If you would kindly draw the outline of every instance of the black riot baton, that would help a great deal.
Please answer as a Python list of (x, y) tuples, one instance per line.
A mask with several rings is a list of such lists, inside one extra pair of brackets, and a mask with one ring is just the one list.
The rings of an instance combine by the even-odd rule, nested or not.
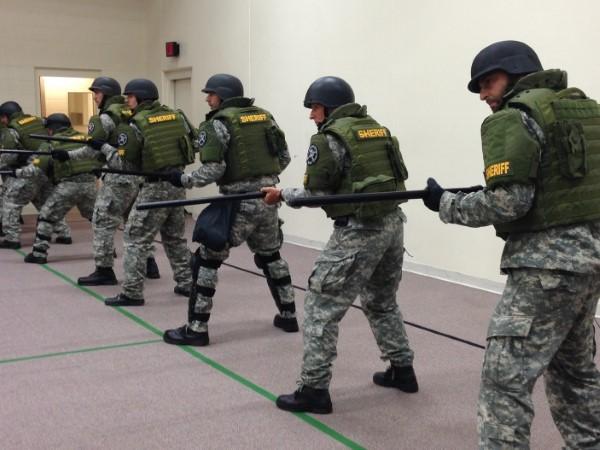
[[(295, 199), (285, 203), (291, 206), (295, 207), (306, 206), (317, 206), (333, 204), (350, 203), (360, 203), (391, 200), (398, 200), (421, 199), (427, 195), (427, 190), (377, 192), (369, 193), (316, 196)], [(185, 200), (162, 201), (156, 202), (141, 203), (135, 208), (140, 210), (169, 207), (203, 204), (207, 203), (253, 199), (265, 197), (265, 192), (250, 192), (250, 193), (216, 196)], [(455, 188), (444, 189), (452, 193), (460, 192), (467, 193), (476, 192), (484, 188), (481, 186), (471, 186), (473, 187)]]
[(160, 178), (164, 178), (170, 174), (167, 172), (148, 172), (129, 170), (124, 170), (108, 168), (99, 168), (92, 171), (92, 172), (116, 174), (134, 176), (151, 177)]
[(0, 149), (0, 154), (8, 154), (29, 155), (51, 155), (51, 151), (35, 151), (31, 150), (13, 149)]
[(231, 201), (255, 199), (261, 198), (265, 196), (265, 192), (251, 192), (239, 194), (223, 195), (195, 199), (160, 201), (155, 202), (141, 203), (136, 206), (136, 209), (140, 210), (173, 207), (211, 203)]
[(61, 136), (54, 136), (39, 134), (29, 134), (30, 138), (49, 141), (54, 141), (63, 142), (76, 143), (87, 144), (91, 139), (87, 137), (81, 138), (77, 138)]
[[(428, 189), (422, 190), (379, 192), (352, 194), (326, 195), (292, 199), (285, 203), (292, 207), (311, 206), (319, 206), (335, 204), (354, 203), (362, 203), (382, 201), (422, 199), (428, 195)], [(470, 193), (479, 191), (484, 188), (478, 185), (469, 187), (457, 188), (449, 188), (443, 190), (455, 193), (459, 192)]]

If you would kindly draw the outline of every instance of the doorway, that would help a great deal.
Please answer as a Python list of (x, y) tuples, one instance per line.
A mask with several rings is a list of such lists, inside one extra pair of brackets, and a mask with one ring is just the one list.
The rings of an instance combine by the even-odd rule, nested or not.
[(88, 89), (94, 78), (80, 77), (50, 76), (39, 76), (40, 102), (40, 107), (42, 116), (46, 117), (51, 114), (56, 113), (63, 113), (70, 117), (73, 128), (83, 133), (87, 133), (87, 125), (90, 117), (97, 112), (96, 106), (93, 100), (93, 94)]

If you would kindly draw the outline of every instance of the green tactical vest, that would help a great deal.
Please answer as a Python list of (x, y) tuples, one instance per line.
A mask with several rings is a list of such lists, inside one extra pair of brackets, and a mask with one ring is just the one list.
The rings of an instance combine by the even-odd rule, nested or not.
[[(190, 164), (194, 161), (194, 151), (189, 133), (185, 126), (185, 121), (181, 114), (156, 101), (137, 110), (131, 120), (140, 130), (144, 138), (144, 144), (141, 153), (141, 165), (143, 171), (153, 172), (168, 167), (175, 167)], [(127, 160), (134, 161), (134, 155), (124, 155)]]
[[(304, 185), (306, 189), (321, 190), (334, 190), (336, 194), (400, 191), (406, 191), (404, 182), (409, 176), (400, 152), (398, 141), (387, 128), (383, 127), (366, 113), (366, 107), (353, 103), (339, 107), (333, 111), (326, 121), (320, 128), (318, 133), (312, 137), (308, 153)], [(353, 215), (360, 219), (365, 219), (381, 217), (397, 208), (399, 201), (379, 202), (322, 206), (328, 216), (333, 218), (349, 215)], [(332, 152), (327, 141), (326, 134), (332, 134), (341, 141), (350, 154), (351, 166), (350, 171), (344, 174), (338, 186), (331, 186), (334, 175), (335, 165)]]
[(107, 99), (104, 104), (102, 109), (98, 115), (91, 116), (88, 123), (88, 135), (93, 139), (107, 141), (110, 145), (115, 146), (116, 140), (116, 133), (113, 131), (110, 135), (105, 131), (101, 121), (100, 115), (105, 114), (109, 115), (117, 127), (118, 127), (121, 122), (131, 117), (131, 110), (124, 104), (124, 100), (122, 96), (114, 96)]
[[(55, 183), (59, 182), (63, 179), (74, 176), (79, 174), (88, 173), (103, 166), (103, 161), (102, 154), (98, 153), (99, 155), (96, 159), (68, 160), (63, 162), (58, 160), (53, 161), (53, 171), (52, 175)], [(52, 145), (53, 149), (71, 151), (82, 147), (89, 136), (82, 134), (71, 128), (67, 128), (56, 133), (55, 136), (60, 137), (68, 137), (82, 140), (81, 144), (75, 143), (52, 141)]]
[[(483, 123), (482, 130), (486, 183), (488, 187), (512, 183), (535, 184), (536, 191), (533, 206), (524, 217), (512, 222), (495, 226), (499, 235), (517, 232), (537, 231), (557, 226), (586, 222), (600, 219), (600, 107), (596, 101), (588, 98), (577, 88), (566, 88), (566, 73), (559, 70), (548, 70), (526, 76), (517, 83), (515, 90), (519, 92), (505, 102), (504, 109), (494, 114)], [(541, 146), (525, 125), (521, 111), (534, 120), (543, 132), (544, 140)]]
[[(278, 155), (280, 149), (286, 148), (285, 137), (282, 131), (274, 123), (273, 118), (269, 112), (253, 105), (253, 99), (236, 97), (223, 102), (220, 109), (209, 115), (211, 119), (201, 123), (199, 130), (200, 154), (202, 163), (223, 161), (225, 153), (226, 170), (224, 176), (216, 183), (220, 185), (262, 176), (279, 175), (281, 171)], [(216, 119), (224, 122), (230, 134), (230, 139), (226, 153), (222, 147), (221, 143), (216, 135), (212, 121)]]
[(45, 127), (42, 119), (36, 116), (28, 115), (21, 113), (12, 114), (8, 127), (13, 128), (19, 134), (19, 138), (24, 149), (29, 150), (38, 150), (41, 145), (44, 141), (39, 139), (33, 139), (29, 137), (29, 134), (40, 134), (47, 135), (47, 131)]

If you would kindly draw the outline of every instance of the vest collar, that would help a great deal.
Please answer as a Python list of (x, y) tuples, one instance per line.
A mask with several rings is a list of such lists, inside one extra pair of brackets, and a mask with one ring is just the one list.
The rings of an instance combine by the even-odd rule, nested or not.
[(116, 104), (123, 104), (125, 103), (124, 98), (120, 95), (115, 95), (117, 96), (112, 96), (104, 99), (103, 102), (102, 107), (100, 108), (102, 112), (106, 111), (111, 105)]
[(158, 100), (146, 100), (138, 104), (138, 105), (133, 112), (135, 114), (145, 110), (153, 110), (158, 109), (162, 106)]
[(222, 102), (219, 108), (214, 110), (209, 111), (206, 115), (206, 120), (210, 120), (214, 115), (227, 108), (234, 107), (239, 107), (239, 108), (252, 106), (254, 102), (255, 98), (237, 97), (232, 97)]
[(555, 91), (561, 90), (567, 88), (567, 73), (559, 69), (550, 69), (529, 74), (519, 79), (511, 90), (504, 95), (504, 103), (511, 98), (521, 92), (526, 90), (544, 88), (551, 89)]
[(332, 111), (323, 123), (318, 129), (322, 129), (336, 120), (346, 117), (367, 117), (367, 106), (362, 106), (356, 103), (347, 103), (349, 104), (342, 105)]

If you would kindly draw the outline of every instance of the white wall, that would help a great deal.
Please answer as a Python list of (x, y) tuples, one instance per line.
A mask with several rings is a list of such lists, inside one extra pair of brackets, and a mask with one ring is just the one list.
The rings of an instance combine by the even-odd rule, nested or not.
[[(428, 176), (435, 176), (443, 186), (461, 186), (483, 183), (479, 130), (480, 123), (489, 113), (487, 106), (466, 90), (472, 59), (481, 48), (497, 40), (510, 39), (523, 40), (536, 49), (546, 68), (559, 67), (569, 71), (570, 81), (596, 98), (600, 97), (600, 68), (595, 57), (600, 36), (596, 18), (600, 17), (600, 4), (591, 0), (578, 1), (576, 9), (566, 1), (507, 1), (495, 3), (465, 0), (459, 2), (378, 0), (368, 3), (358, 0), (306, 0), (299, 2), (268, 0), (221, 1), (157, 0), (159, 32), (152, 36), (154, 49), (167, 40), (176, 40), (182, 43), (182, 54), (178, 61), (157, 60), (157, 71), (190, 66), (193, 70), (193, 94), (199, 104), (192, 113), (195, 118), (207, 111), (200, 89), (207, 77), (216, 72), (230, 72), (242, 78), (249, 96), (256, 97), (257, 103), (271, 110), (287, 134), (294, 161), (282, 177), (282, 186), (301, 185), (306, 150), (310, 136), (315, 130), (302, 103), (308, 84), (321, 75), (338, 75), (350, 82), (355, 91), (357, 101), (368, 105), (371, 115), (397, 133), (410, 174), (408, 189), (421, 189)], [(409, 221), (406, 228), (406, 247), (415, 258), (407, 258), (412, 262), (495, 281), (501, 280), (498, 270), (502, 244), (491, 228), (477, 230), (443, 224), (416, 200), (405, 206)], [(283, 210), (286, 235), (314, 241), (326, 241), (332, 225), (319, 210)]]
[[(146, 76), (165, 88), (170, 71), (188, 69), (192, 74), (193, 109), (187, 113), (197, 123), (208, 110), (200, 91), (209, 75), (223, 71), (237, 75), (245, 85), (247, 95), (256, 98), (257, 104), (271, 110), (286, 133), (294, 161), (282, 176), (282, 186), (298, 186), (302, 182), (306, 150), (314, 127), (301, 103), (309, 83), (321, 75), (340, 75), (352, 84), (358, 102), (368, 105), (371, 114), (398, 135), (409, 172), (408, 189), (421, 189), (428, 176), (435, 176), (443, 186), (462, 186), (483, 183), (479, 125), (489, 112), (487, 106), (466, 90), (472, 59), (481, 48), (492, 42), (507, 39), (523, 40), (535, 48), (546, 68), (560, 67), (568, 70), (571, 83), (585, 90), (592, 97), (600, 98), (598, 54), (600, 5), (596, 0), (579, 0), (575, 5), (565, 0), (544, 0), (489, 2), (465, 0), (455, 2), (384, 0), (304, 0), (295, 2), (271, 0), (130, 0), (126, 1), (34, 0), (19, 3), (0, 0), (2, 15), (0, 59), (0, 99), (13, 98), (20, 100), (27, 111), (34, 107), (33, 67), (56, 67), (100, 70), (124, 82), (131, 77)], [(491, 228), (475, 230), (443, 224), (417, 200), (404, 207), (409, 219), (406, 229), (406, 247), (413, 256), (409, 262), (499, 282), (498, 267), (502, 244)], [(286, 236), (321, 242), (328, 238), (332, 226), (320, 210), (294, 210), (282, 207)], [(180, 58), (165, 58), (164, 42), (173, 40), (181, 44)]]
[(146, 26), (147, 2), (143, 0), (104, 0), (100, 1), (64, 0), (30, 0), (19, 2), (0, 0), (0, 43), (0, 101), (17, 100), (26, 112), (40, 114), (36, 88), (35, 69), (99, 70), (103, 74), (116, 78), (123, 84), (132, 78), (143, 76), (148, 71), (147, 64), (146, 46), (148, 30)]

